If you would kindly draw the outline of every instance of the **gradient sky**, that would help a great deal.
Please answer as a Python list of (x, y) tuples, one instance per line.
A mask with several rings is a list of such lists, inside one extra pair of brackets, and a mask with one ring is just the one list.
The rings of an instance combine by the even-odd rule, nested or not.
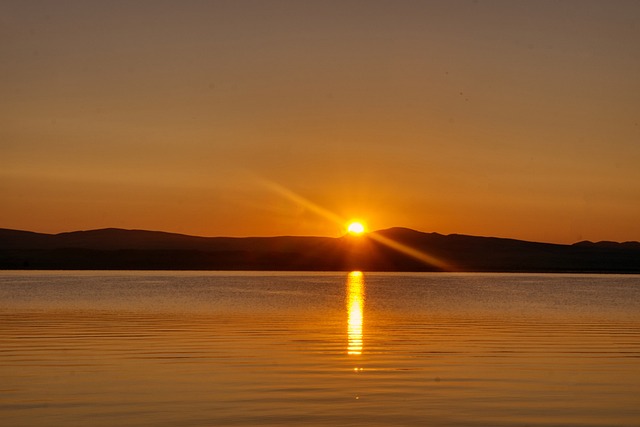
[(52, 232), (109, 227), (152, 229), (209, 236), (340, 235), (343, 227), (274, 190), (272, 182), (340, 216), (364, 218), (373, 230), (400, 225), (424, 231), (486, 235), (565, 243), (581, 240), (640, 240), (640, 1), (623, 1), (14, 1), (0, 0), (0, 227)]

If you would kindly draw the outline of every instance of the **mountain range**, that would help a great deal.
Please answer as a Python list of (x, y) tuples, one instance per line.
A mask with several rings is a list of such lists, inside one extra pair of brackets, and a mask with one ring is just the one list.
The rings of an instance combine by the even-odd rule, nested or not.
[(337, 238), (297, 236), (263, 237), (201, 237), (154, 231), (117, 229), (113, 228), (52, 234), (6, 229), (0, 229), (0, 269), (150, 270), (226, 270), (365, 271), (463, 271), (486, 272), (563, 272), (640, 273), (640, 242), (581, 242), (569, 245), (533, 242), (512, 239), (451, 234), (426, 233), (404, 228), (397, 227), (356, 236), (347, 235)]

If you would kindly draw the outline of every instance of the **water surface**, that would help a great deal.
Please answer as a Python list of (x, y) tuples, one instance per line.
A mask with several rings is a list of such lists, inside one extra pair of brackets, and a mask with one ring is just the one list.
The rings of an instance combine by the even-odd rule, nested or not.
[(313, 273), (177, 272), (0, 272), (0, 425), (13, 426), (105, 425), (149, 426), (264, 425), (599, 426), (640, 426), (640, 276), (593, 275)]

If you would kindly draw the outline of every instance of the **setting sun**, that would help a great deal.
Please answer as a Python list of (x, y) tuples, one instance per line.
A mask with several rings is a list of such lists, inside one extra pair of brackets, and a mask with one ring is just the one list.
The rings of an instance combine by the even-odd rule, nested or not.
[(365, 227), (364, 226), (361, 222), (355, 221), (349, 224), (347, 228), (347, 231), (351, 234), (357, 235), (361, 234), (365, 231)]

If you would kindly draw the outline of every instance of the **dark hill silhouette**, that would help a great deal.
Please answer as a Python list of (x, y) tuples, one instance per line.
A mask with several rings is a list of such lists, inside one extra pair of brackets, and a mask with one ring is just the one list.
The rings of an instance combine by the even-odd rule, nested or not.
[[(571, 245), (552, 244), (491, 237), (482, 237), (452, 234), (425, 233), (405, 228), (394, 228), (376, 231), (360, 237), (348, 236), (337, 238), (292, 236), (235, 238), (231, 237), (201, 237), (163, 232), (109, 228), (105, 229), (53, 234), (46, 234), (0, 228), (0, 269), (112, 269), (241, 270), (313, 270), (425, 271), (580, 272), (605, 272), (640, 273), (640, 242), (581, 242)], [(427, 262), (420, 254), (429, 255), (426, 259), (442, 262)]]

